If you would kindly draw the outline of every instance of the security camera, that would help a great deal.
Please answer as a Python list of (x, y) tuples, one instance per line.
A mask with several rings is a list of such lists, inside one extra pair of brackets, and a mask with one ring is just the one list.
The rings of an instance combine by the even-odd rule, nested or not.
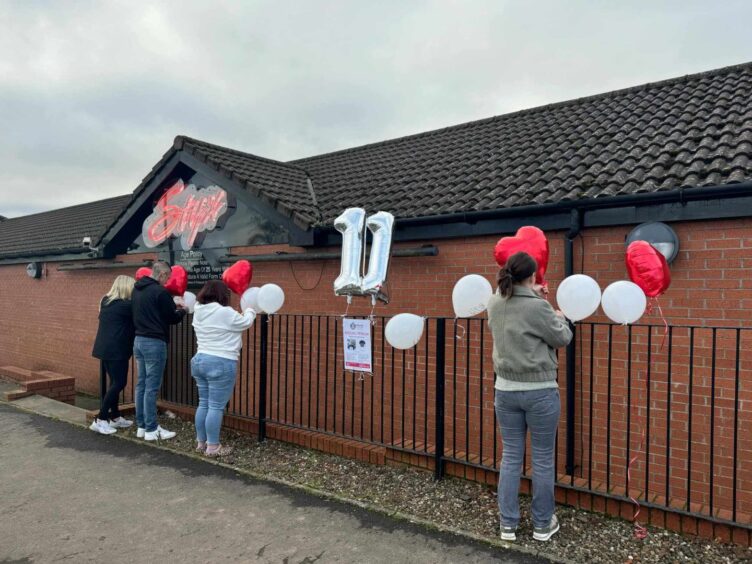
[(90, 247), (91, 245), (91, 237), (87, 236), (85, 236), (82, 241), (82, 246), (85, 247)]

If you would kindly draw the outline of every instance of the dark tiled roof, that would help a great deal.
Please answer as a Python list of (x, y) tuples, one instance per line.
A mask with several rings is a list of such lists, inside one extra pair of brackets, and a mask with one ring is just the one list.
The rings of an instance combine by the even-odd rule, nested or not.
[(308, 177), (306, 171), (300, 167), (222, 147), (179, 135), (175, 141), (175, 148), (184, 150), (230, 178), (234, 179), (255, 195), (265, 200), (286, 216), (292, 218), (303, 228), (307, 228), (318, 220), (319, 213), (308, 185)]
[(96, 246), (102, 233), (114, 220), (132, 197), (131, 194), (55, 210), (0, 221), (0, 258), (27, 253), (31, 255), (56, 254), (63, 250), (82, 248), (83, 237), (91, 237), (92, 246)]
[[(302, 227), (330, 223), (344, 208), (354, 206), (391, 211), (398, 219), (670, 190), (683, 187), (717, 186), (752, 180), (752, 62), (722, 69), (537, 108), (355, 148), (283, 163), (181, 136), (131, 195), (0, 222), (0, 256), (20, 251), (79, 246), (84, 234), (96, 240), (124, 209), (129, 198), (138, 196), (176, 151), (185, 151), (266, 201)], [(315, 196), (307, 185), (311, 179)]]
[(509, 207), (692, 187), (728, 184), (752, 179), (752, 63), (538, 108), (292, 162), (308, 171), (317, 191), (325, 220), (331, 221), (346, 206), (359, 205), (370, 210), (387, 209), (400, 218)]

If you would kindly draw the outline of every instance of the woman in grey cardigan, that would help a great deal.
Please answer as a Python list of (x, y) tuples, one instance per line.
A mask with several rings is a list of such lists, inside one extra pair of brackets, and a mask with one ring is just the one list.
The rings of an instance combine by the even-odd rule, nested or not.
[(516, 530), (520, 519), (518, 494), (525, 442), (528, 428), (531, 433), (533, 480), (532, 516), (534, 529), (533, 539), (547, 542), (560, 528), (555, 513), (554, 484), (555, 480), (554, 447), (560, 412), (560, 401), (557, 380), (558, 363), (555, 350), (568, 344), (573, 335), (563, 314), (553, 308), (542, 296), (542, 287), (534, 282), (538, 264), (528, 253), (520, 252), (511, 256), (498, 275), (498, 289), (488, 303), (489, 325), (494, 339), (493, 358), (496, 376), (495, 389), (495, 408), (502, 435), (503, 449), (498, 492), (502, 540), (516, 541)]

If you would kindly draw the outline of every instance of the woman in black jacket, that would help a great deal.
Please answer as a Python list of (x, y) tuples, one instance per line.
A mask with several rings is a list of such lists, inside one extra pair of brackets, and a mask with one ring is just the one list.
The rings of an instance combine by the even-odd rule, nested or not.
[(100, 301), (99, 325), (92, 354), (95, 358), (100, 359), (111, 380), (111, 385), (102, 401), (100, 412), (89, 428), (102, 434), (114, 434), (117, 428), (126, 428), (131, 426), (132, 422), (122, 417), (118, 408), (119, 395), (126, 385), (130, 359), (132, 355), (135, 335), (131, 299), (135, 281), (132, 277), (120, 275), (116, 278), (110, 290)]

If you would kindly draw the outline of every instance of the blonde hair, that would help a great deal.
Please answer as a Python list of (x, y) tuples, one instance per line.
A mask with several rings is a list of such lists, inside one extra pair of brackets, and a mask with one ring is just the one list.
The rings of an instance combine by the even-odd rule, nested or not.
[(131, 298), (135, 282), (135, 278), (125, 275), (121, 275), (116, 277), (110, 290), (104, 297), (100, 305), (100, 311), (102, 304), (106, 305), (117, 299), (127, 300)]

